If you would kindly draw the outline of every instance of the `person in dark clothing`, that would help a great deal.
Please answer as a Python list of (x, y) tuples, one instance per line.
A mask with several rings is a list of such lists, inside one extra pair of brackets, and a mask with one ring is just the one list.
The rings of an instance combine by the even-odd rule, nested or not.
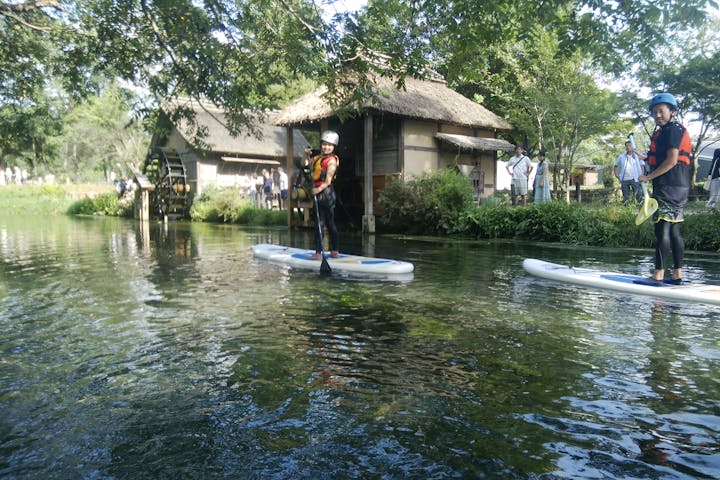
[[(339, 142), (339, 136), (336, 132), (328, 130), (321, 134), (321, 153), (310, 160), (310, 165), (313, 182), (311, 193), (317, 200), (314, 206), (318, 211), (320, 222), (318, 235), (327, 227), (331, 253), (330, 257), (335, 258), (339, 256), (338, 249), (339, 236), (334, 217), (334, 212), (336, 200), (336, 194), (332, 183), (339, 165), (339, 157), (334, 153)], [(318, 237), (318, 247), (315, 253), (311, 258), (319, 260), (322, 256), (320, 240)]]
[[(678, 105), (673, 95), (666, 93), (660, 93), (652, 98), (648, 106), (657, 126), (652, 136), (647, 158), (649, 173), (638, 178), (640, 182), (652, 181), (653, 189), (653, 197), (658, 201), (658, 209), (653, 215), (656, 247), (655, 256), (655, 270), (652, 277), (636, 280), (636, 283), (658, 286), (668, 283), (678, 285), (682, 283), (682, 263), (684, 259), (684, 243), (680, 227), (684, 219), (684, 208), (687, 203), (691, 184), (692, 164), (690, 156), (692, 145), (688, 131), (673, 118), (678, 109)], [(673, 265), (671, 280), (664, 278), (668, 255), (672, 251)]]
[(720, 148), (715, 149), (708, 179), (710, 183), (709, 198), (705, 207), (714, 209), (718, 207), (718, 202), (720, 202)]

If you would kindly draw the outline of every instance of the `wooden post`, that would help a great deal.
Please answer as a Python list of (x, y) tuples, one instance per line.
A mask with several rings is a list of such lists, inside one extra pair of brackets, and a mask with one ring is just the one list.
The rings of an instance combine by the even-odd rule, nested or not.
[(373, 130), (373, 117), (371, 113), (366, 113), (364, 119), (364, 199), (364, 212), (362, 224), (363, 233), (375, 233), (375, 219), (373, 207), (373, 150), (372, 146)]
[(286, 126), (286, 161), (285, 172), (288, 176), (288, 197), (285, 202), (287, 210), (287, 227), (292, 229), (292, 219), (293, 213), (292, 200), (293, 186), (291, 181), (291, 172), (293, 171), (294, 153), (294, 145), (293, 126)]
[(149, 192), (155, 188), (155, 187), (144, 174), (136, 173), (133, 180), (136, 185), (135, 194), (135, 219), (142, 222), (146, 222), (150, 220)]

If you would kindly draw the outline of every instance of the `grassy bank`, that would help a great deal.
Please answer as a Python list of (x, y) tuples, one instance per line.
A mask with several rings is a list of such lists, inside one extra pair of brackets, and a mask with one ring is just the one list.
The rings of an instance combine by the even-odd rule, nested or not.
[(104, 193), (110, 193), (114, 191), (111, 185), (4, 185), (0, 187), (0, 204), (4, 213), (16, 215), (61, 215), (66, 214), (72, 205), (79, 199), (87, 197), (96, 197)]

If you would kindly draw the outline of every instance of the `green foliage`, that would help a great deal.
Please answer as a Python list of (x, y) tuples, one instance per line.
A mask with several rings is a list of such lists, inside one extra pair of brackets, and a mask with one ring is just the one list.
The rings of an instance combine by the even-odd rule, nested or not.
[[(429, 222), (430, 215), (427, 211), (428, 205), (411, 201), (392, 211), (392, 216), (379, 219), (381, 225), (391, 226), (393, 231), (430, 235), (451, 233), (479, 238), (499, 238), (607, 247), (653, 248), (654, 244), (653, 222), (647, 221), (639, 226), (635, 225), (636, 208), (614, 204), (600, 204), (592, 205), (554, 201), (541, 204), (532, 203), (525, 207), (516, 207), (491, 199), (478, 206), (470, 205), (455, 211), (456, 217), (451, 231), (438, 229)], [(686, 246), (690, 249), (718, 251), (720, 247), (720, 213), (703, 211), (687, 215), (683, 229)], [(413, 191), (395, 184), (383, 191), (386, 201), (401, 201), (404, 196), (412, 197)], [(408, 212), (412, 205), (419, 205), (422, 210), (418, 212)]]
[(238, 189), (222, 189), (215, 186), (208, 186), (200, 196), (195, 197), (190, 209), (190, 216), (192, 220), (231, 223), (236, 214), (237, 209), (243, 206), (244, 202)]
[(80, 200), (73, 203), (68, 210), (68, 213), (72, 215), (93, 215), (97, 211), (95, 207), (95, 202), (89, 198), (85, 198)]
[(720, 78), (720, 51), (716, 51), (710, 58), (704, 52), (690, 59), (676, 71), (665, 74), (659, 80), (667, 86), (668, 91), (674, 92), (680, 100), (682, 109), (695, 113), (697, 117), (696, 122), (700, 123), (700, 133), (695, 140), (694, 150), (697, 150), (710, 129), (717, 129), (720, 125), (720, 87), (716, 79)]
[[(599, 88), (594, 80), (604, 73), (660, 72), (640, 79), (652, 88), (669, 86), (681, 90), (683, 103), (700, 115), (703, 128), (717, 122), (717, 28), (709, 22), (708, 0), (633, 0), (620, 2), (548, 0), (538, 9), (536, 2), (457, 0), (374, 0), (357, 14), (339, 14), (327, 19), (318, 3), (305, 0), (192, 1), (59, 0), (47, 9), (42, 2), (0, 2), (0, 132), (0, 163), (24, 164), (36, 175), (52, 171), (60, 179), (66, 161), (72, 178), (96, 179), (119, 164), (126, 169), (140, 158), (125, 153), (137, 150), (137, 138), (123, 138), (124, 131), (106, 120), (132, 122), (109, 105), (102, 79), (115, 78), (148, 92), (149, 105), (127, 101), (126, 110), (147, 115), (158, 101), (177, 95), (204, 99), (226, 108), (230, 130), (252, 129), (253, 112), (281, 106), (316, 84), (326, 84), (331, 105), (341, 117), (357, 113), (353, 110), (372, 89), (369, 83), (374, 74), (390, 77), (401, 87), (406, 76), (425, 76), (428, 62), (448, 80), (450, 86), (508, 119), (515, 127), (509, 135), (532, 151), (541, 146), (566, 163), (569, 172), (581, 141), (619, 127), (617, 96)], [(82, 111), (80, 99), (91, 99), (92, 115)], [(98, 115), (98, 100), (108, 107), (107, 116)], [(97, 131), (87, 128), (97, 116)], [(703, 52), (687, 61), (687, 52)]]
[(697, 250), (707, 250), (720, 252), (720, 212), (714, 210), (692, 215), (687, 215), (683, 223), (682, 230), (686, 248)]
[(603, 187), (608, 190), (613, 189), (617, 187), (617, 183), (614, 176), (608, 171), (603, 175), (602, 180)]
[(205, 189), (202, 194), (194, 199), (190, 209), (190, 216), (193, 221), (216, 222), (260, 226), (287, 226), (287, 212), (282, 210), (271, 210), (255, 208), (248, 200), (243, 197), (239, 190), (231, 188), (223, 189), (212, 186)]
[(9, 4), (19, 2), (2, 2), (0, 10), (0, 31), (3, 40), (0, 44), (0, 84), (2, 88), (0, 95), (3, 104), (11, 104), (17, 107), (27, 105), (28, 99), (41, 92), (45, 84), (48, 72), (55, 63), (57, 50), (53, 46), (53, 36), (48, 34), (52, 27), (57, 22), (43, 9), (23, 9), (13, 13)]
[[(96, 185), (69, 185), (47, 184), (45, 185), (7, 185), (0, 188), (0, 202), (3, 206), (3, 213), (22, 215), (47, 215), (68, 214), (91, 215), (103, 215), (129, 217), (133, 216), (133, 196), (126, 196), (119, 200), (117, 193), (107, 188), (100, 188)], [(71, 200), (81, 195), (85, 197), (80, 200)]]
[(103, 215), (110, 216), (131, 217), (133, 214), (133, 202), (132, 197), (128, 196), (121, 198), (115, 193), (105, 193), (92, 198), (87, 198), (74, 202), (68, 209), (68, 213), (72, 215)]
[(109, 172), (113, 171), (122, 178), (139, 168), (150, 139), (142, 133), (139, 123), (131, 118), (129, 113), (130, 107), (124, 91), (111, 85), (100, 95), (90, 97), (87, 102), (80, 104), (68, 112), (64, 120), (63, 132), (52, 140), (68, 165), (68, 173), (76, 182), (94, 180), (104, 180), (109, 178)]
[(383, 212), (380, 220), (382, 228), (388, 231), (415, 233), (436, 233), (447, 234), (457, 232), (461, 225), (461, 214), (472, 201), (472, 187), (465, 177), (453, 169), (445, 169), (434, 172), (427, 172), (406, 183), (394, 180), (383, 189), (378, 200)]
[(629, 207), (613, 205), (588, 207), (582, 204), (553, 201), (541, 204), (531, 204), (526, 207), (520, 208), (504, 205), (499, 207), (484, 204), (471, 210), (473, 225), (467, 232), (480, 238), (512, 238), (533, 241), (557, 242), (578, 245), (594, 245), (610, 247), (629, 246), (647, 246), (652, 244), (652, 234), (640, 234), (634, 223), (634, 211)]

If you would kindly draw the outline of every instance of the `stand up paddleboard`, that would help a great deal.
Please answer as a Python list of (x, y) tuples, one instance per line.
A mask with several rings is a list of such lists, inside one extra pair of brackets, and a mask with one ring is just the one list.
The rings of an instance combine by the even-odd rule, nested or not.
[(547, 279), (595, 288), (612, 290), (683, 301), (720, 305), (720, 285), (714, 285), (691, 283), (680, 285), (663, 284), (662, 286), (652, 286), (633, 283), (634, 280), (644, 278), (640, 276), (580, 268), (551, 263), (536, 259), (527, 258), (523, 262), (523, 268), (530, 274)]
[[(333, 272), (339, 272), (374, 275), (393, 275), (410, 274), (415, 269), (412, 263), (396, 260), (350, 255), (341, 253), (337, 258), (326, 258)], [(252, 247), (254, 256), (258, 258), (299, 268), (319, 270), (322, 261), (318, 259), (310, 259), (315, 251), (268, 244), (259, 244)]]

